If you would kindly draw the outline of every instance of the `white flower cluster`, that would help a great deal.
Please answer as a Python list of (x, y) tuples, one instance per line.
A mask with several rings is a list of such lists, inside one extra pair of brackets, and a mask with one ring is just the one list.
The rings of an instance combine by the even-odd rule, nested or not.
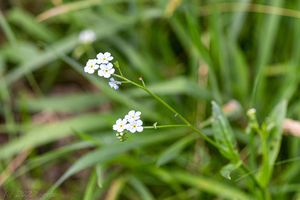
[(121, 82), (119, 81), (114, 80), (114, 78), (111, 78), (111, 75), (114, 74), (115, 70), (112, 63), (110, 62), (113, 60), (113, 56), (110, 55), (112, 54), (108, 52), (102, 53), (101, 52), (97, 54), (96, 59), (90, 59), (88, 60), (84, 69), (85, 72), (90, 74), (94, 74), (97, 69), (98, 71), (98, 76), (102, 77), (107, 78), (110, 78), (110, 80), (109, 81), (109, 86), (114, 89), (116, 90), (119, 89), (119, 85), (121, 85)]
[(136, 111), (132, 110), (128, 112), (128, 113), (124, 118), (124, 119), (119, 118), (113, 126), (113, 130), (117, 131), (118, 132), (116, 135), (121, 141), (124, 139), (125, 135), (124, 131), (128, 131), (132, 133), (141, 132), (143, 131), (143, 127), (142, 125), (143, 123), (141, 119), (140, 120), (141, 114), (141, 112), (140, 111)]

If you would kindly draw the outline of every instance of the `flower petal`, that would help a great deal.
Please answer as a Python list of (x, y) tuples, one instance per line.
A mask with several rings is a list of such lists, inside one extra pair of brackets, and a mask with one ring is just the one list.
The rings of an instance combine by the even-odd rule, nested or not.
[(115, 69), (113, 68), (109, 70), (109, 73), (112, 74), (115, 72)]
[(139, 121), (136, 121), (137, 126), (141, 126), (143, 124), (142, 120), (137, 120)]
[(130, 131), (131, 133), (135, 133), (136, 132), (136, 128), (132, 128)]
[(132, 110), (128, 112), (128, 115), (134, 115), (135, 114), (135, 110)]
[(143, 127), (141, 126), (139, 126), (136, 128), (137, 132), (142, 132), (143, 131)]
[(111, 63), (109, 63), (105, 66), (107, 66), (107, 69), (109, 69), (113, 68), (113, 64)]
[(89, 70), (87, 66), (85, 67), (84, 68), (84, 72), (88, 72)]
[(94, 67), (93, 67), (95, 70), (99, 69), (100, 66), (98, 64), (94, 64)]
[(109, 82), (109, 85), (112, 89), (115, 85), (113, 83)]
[(106, 57), (110, 57), (111, 55), (111, 53), (107, 52), (105, 52), (104, 55)]
[(98, 76), (103, 77), (104, 75), (102, 70), (99, 70), (98, 72)]
[(106, 64), (101, 64), (100, 67), (100, 69), (104, 70), (108, 68), (107, 67)]
[(99, 59), (102, 59), (104, 56), (104, 54), (100, 52), (101, 53), (98, 53), (96, 57)]
[(117, 125), (113, 125), (113, 130), (117, 130), (118, 129)]
[(104, 78), (108, 78), (112, 75), (110, 73), (104, 72), (103, 74)]

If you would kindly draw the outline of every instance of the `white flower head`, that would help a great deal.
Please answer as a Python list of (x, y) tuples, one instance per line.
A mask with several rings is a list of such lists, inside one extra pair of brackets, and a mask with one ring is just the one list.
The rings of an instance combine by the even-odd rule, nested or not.
[(95, 71), (96, 70), (99, 68), (99, 64), (98, 66), (97, 61), (96, 59), (89, 59), (87, 62), (85, 67), (84, 68), (84, 72), (91, 74), (93, 74)]
[(109, 85), (110, 87), (115, 89), (115, 90), (119, 89), (119, 85), (121, 85), (121, 82), (119, 81), (114, 80), (114, 78), (110, 78), (109, 83)]
[(101, 52), (97, 54), (97, 59), (99, 64), (106, 64), (113, 60), (113, 56), (112, 58), (111, 53), (108, 52), (102, 53)]
[(126, 129), (132, 133), (138, 132), (142, 132), (143, 131), (143, 127), (142, 126), (143, 122), (140, 120), (136, 120), (138, 121), (133, 121), (126, 125)]
[(127, 125), (127, 120), (125, 119), (118, 119), (114, 125), (113, 126), (113, 130), (117, 131), (117, 132), (121, 133), (126, 129)]
[(115, 69), (114, 69), (112, 64), (110, 63), (106, 64), (101, 64), (100, 66), (100, 70), (99, 68), (98, 74), (100, 77), (109, 78), (110, 78), (110, 77), (115, 71)]
[(94, 42), (96, 39), (96, 35), (94, 31), (89, 29), (88, 29), (81, 31), (79, 34), (79, 41), (84, 44), (86, 44)]
[(126, 120), (130, 122), (132, 122), (140, 119), (141, 112), (140, 111), (136, 111), (132, 110), (128, 112), (128, 113), (125, 117)]

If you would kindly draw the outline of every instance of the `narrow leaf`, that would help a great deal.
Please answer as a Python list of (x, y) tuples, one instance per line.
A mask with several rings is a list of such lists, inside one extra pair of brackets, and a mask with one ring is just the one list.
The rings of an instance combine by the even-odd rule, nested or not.
[(176, 142), (166, 149), (160, 156), (157, 161), (156, 165), (159, 166), (163, 165), (171, 161), (178, 156), (181, 152), (194, 138), (194, 137), (190, 135), (191, 136), (187, 136), (180, 140)]
[(227, 120), (220, 107), (214, 102), (212, 102), (213, 112), (213, 123), (212, 123), (214, 134), (213, 134), (216, 141), (219, 146), (219, 149), (222, 154), (230, 160), (235, 162), (238, 160), (237, 151), (235, 147), (236, 145), (236, 140), (232, 130)]

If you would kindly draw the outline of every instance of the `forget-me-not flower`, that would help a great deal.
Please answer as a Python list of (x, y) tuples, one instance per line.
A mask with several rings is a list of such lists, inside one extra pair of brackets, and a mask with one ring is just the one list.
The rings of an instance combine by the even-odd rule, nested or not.
[(110, 87), (115, 89), (115, 90), (119, 89), (119, 85), (121, 85), (121, 82), (119, 81), (114, 80), (114, 78), (110, 78), (109, 83), (109, 85)]
[(110, 77), (115, 71), (115, 69), (114, 69), (112, 64), (110, 63), (106, 63), (108, 64), (101, 64), (100, 66), (100, 70), (99, 68), (98, 74), (100, 77), (109, 78), (110, 78)]
[(96, 55), (99, 64), (108, 64), (109, 62), (113, 60), (113, 56), (112, 58), (111, 53), (108, 52), (102, 53), (101, 52), (97, 54), (97, 57)]
[(96, 59), (89, 59), (87, 62), (85, 68), (84, 66), (84, 70), (86, 73), (93, 74), (95, 71), (96, 70), (99, 68), (99, 64), (98, 66), (97, 61)]
[(126, 120), (130, 122), (136, 121), (136, 120), (140, 119), (141, 112), (139, 111), (132, 110), (128, 112), (128, 113), (125, 117)]
[(120, 133), (123, 132), (126, 128), (127, 124), (127, 120), (125, 119), (118, 119), (114, 125), (113, 126), (113, 130), (114, 130)]
[(135, 121), (131, 121), (128, 125), (127, 123), (126, 129), (132, 133), (138, 132), (142, 132), (143, 130), (142, 124), (143, 124), (142, 120), (139, 120)]

